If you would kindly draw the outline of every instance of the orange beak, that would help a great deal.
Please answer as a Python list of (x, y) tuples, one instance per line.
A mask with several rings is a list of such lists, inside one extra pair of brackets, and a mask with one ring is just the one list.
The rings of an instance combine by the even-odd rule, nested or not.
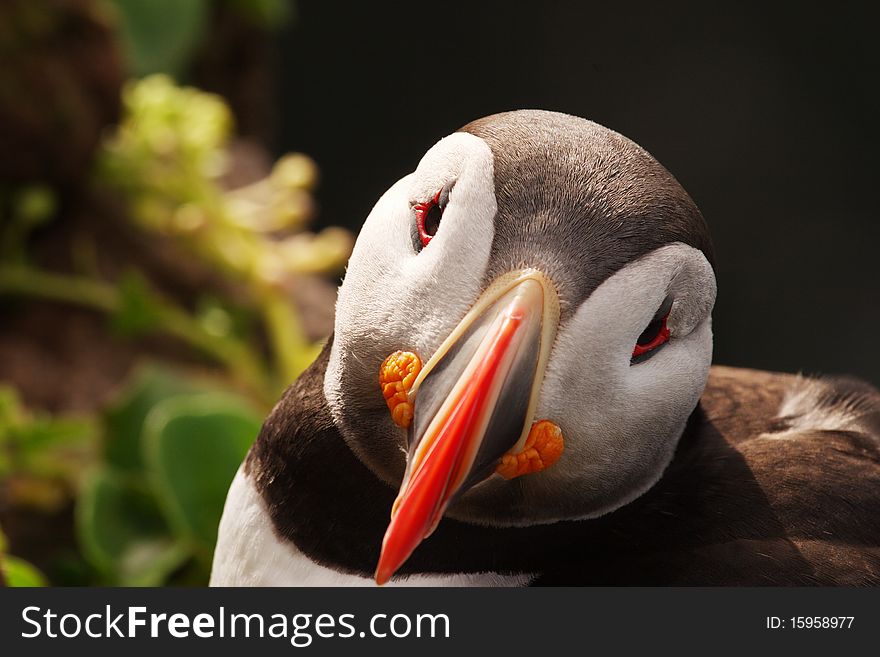
[(410, 446), (407, 468), (384, 539), (375, 577), (377, 584), (385, 584), (426, 537), (433, 532), (449, 505), (463, 493), (492, 474), (502, 455), (525, 440), (532, 422), (545, 367), (558, 324), (558, 300), (546, 277), (533, 270), (509, 273), (491, 285), (421, 371), (410, 393), (415, 412), (410, 431)]

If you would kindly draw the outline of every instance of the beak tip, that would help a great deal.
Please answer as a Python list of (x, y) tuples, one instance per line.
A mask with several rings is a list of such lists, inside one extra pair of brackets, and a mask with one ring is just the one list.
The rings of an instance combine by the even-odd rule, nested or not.
[(387, 583), (394, 574), (395, 570), (390, 568), (387, 563), (383, 563), (383, 559), (381, 557), (374, 574), (374, 580), (378, 586), (382, 586)]

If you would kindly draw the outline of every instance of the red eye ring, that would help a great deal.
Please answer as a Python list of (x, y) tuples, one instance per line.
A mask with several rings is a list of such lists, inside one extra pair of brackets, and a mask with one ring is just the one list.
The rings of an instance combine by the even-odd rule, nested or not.
[(669, 340), (670, 336), (670, 332), (667, 324), (668, 312), (661, 320), (659, 329), (655, 337), (646, 344), (640, 344), (636, 343), (632, 355), (635, 358), (656, 349)]
[[(423, 247), (428, 245), (436, 233), (442, 213), (443, 209), (440, 205), (440, 197), (443, 190), (439, 190), (435, 195), (432, 200), (424, 203), (419, 203), (413, 206), (416, 218), (416, 222), (420, 240)], [(433, 216), (432, 212), (436, 207), (439, 211), (439, 215)]]

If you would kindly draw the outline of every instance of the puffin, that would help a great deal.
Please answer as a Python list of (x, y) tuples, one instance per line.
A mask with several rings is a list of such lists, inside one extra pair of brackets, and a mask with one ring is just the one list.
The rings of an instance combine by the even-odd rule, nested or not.
[(686, 190), (647, 151), (618, 133), (582, 118), (548, 111), (520, 110), (473, 120), (429, 149), (416, 168), (384, 193), (362, 226), (338, 294), (334, 330), (317, 360), (287, 389), (270, 414), (231, 484), (218, 533), (210, 584), (219, 586), (837, 585), (880, 585), (880, 392), (856, 378), (812, 377), (712, 365), (712, 312), (716, 296), (713, 247), (706, 222)]

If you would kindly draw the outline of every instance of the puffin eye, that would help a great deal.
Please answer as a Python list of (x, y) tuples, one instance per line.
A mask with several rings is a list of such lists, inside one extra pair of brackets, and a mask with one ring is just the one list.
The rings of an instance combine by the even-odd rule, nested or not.
[(445, 206), (445, 202), (441, 203), (441, 195), (444, 190), (439, 190), (432, 200), (425, 203), (417, 203), (413, 208), (416, 218), (416, 222), (419, 238), (423, 247), (427, 245), (436, 234), (439, 228)]
[(631, 364), (641, 363), (648, 359), (670, 339), (670, 332), (667, 325), (667, 321), (671, 310), (672, 302), (671, 297), (667, 297), (650, 322), (638, 338), (631, 357)]

